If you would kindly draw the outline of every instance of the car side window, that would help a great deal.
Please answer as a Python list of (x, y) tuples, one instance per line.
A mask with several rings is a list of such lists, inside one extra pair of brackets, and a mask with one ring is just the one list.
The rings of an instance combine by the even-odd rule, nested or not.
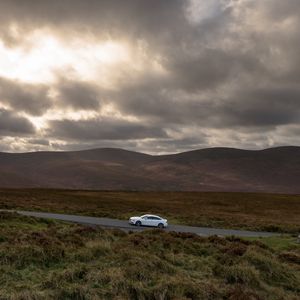
[(145, 217), (143, 217), (141, 218), (145, 220), (149, 218), (147, 216), (143, 216)]

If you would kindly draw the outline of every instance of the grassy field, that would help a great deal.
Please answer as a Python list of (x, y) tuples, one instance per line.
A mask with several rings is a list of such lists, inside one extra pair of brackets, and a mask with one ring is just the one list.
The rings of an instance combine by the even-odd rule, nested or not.
[(281, 300), (295, 300), (300, 298), (300, 245), (296, 243), (294, 238), (286, 237), (284, 242), (273, 247), (274, 240), (266, 239), (251, 241), (231, 237), (225, 238), (212, 237), (205, 238), (190, 234), (167, 233), (156, 229), (137, 233), (126, 233), (114, 230), (106, 230), (20, 216), (15, 214), (0, 212), (0, 299), (116, 299), (129, 300), (203, 299), (256, 300), (260, 299)]
[(170, 223), (228, 228), (260, 230), (295, 233), (300, 232), (300, 195), (257, 194), (253, 193), (214, 193), (192, 192), (105, 192), (59, 190), (0, 190), (0, 209), (12, 209), (37, 210), (53, 212), (58, 212), (125, 219), (133, 215), (138, 215), (146, 213), (156, 213), (167, 217)]

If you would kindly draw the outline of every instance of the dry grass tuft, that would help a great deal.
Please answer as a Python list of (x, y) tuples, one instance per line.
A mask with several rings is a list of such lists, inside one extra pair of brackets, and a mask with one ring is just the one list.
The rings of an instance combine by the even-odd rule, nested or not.
[(265, 245), (263, 241), (253, 242), (233, 237), (225, 238), (216, 237), (204, 238), (192, 234), (172, 233), (156, 230), (128, 234), (117, 230), (104, 230), (100, 228), (53, 222), (48, 223), (41, 220), (6, 213), (1, 217), (0, 236), (0, 299), (40, 299), (136, 299), (155, 300), (184, 299), (205, 300), (209, 299), (254, 300), (262, 299), (271, 300), (297, 300), (300, 295), (300, 272), (298, 259), (299, 247), (296, 243), (282, 251)]

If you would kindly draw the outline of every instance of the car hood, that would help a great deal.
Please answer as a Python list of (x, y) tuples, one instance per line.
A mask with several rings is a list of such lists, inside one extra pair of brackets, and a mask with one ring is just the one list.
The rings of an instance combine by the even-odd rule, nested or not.
[(136, 216), (134, 217), (130, 217), (131, 220), (136, 220), (141, 218), (137, 216)]

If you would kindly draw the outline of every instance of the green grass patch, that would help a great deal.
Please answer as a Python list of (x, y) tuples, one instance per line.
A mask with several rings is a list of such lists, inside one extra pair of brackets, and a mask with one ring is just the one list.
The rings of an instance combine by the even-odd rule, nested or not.
[(296, 235), (290, 235), (285, 234), (281, 235), (269, 237), (251, 238), (244, 238), (250, 241), (259, 241), (276, 251), (283, 251), (296, 250), (300, 250), (300, 244)]

